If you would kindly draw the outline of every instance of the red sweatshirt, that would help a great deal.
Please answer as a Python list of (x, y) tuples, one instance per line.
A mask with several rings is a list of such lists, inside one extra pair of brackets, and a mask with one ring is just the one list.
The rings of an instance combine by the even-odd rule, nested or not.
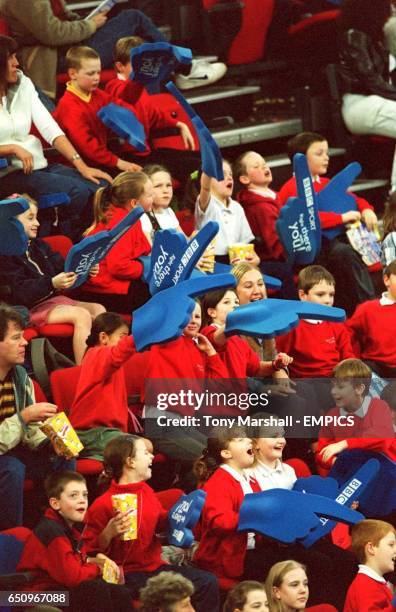
[[(343, 225), (342, 215), (334, 212), (328, 212), (321, 211), (319, 215), (321, 226), (324, 229), (332, 228), (338, 225)], [(279, 191), (278, 195), (281, 206), (283, 206), (287, 201), (289, 197), (297, 196), (296, 180), (294, 176), (286, 182)], [(365, 199), (358, 197), (352, 193), (350, 194), (355, 198), (358, 211), (362, 212), (366, 209), (374, 210), (373, 208)], [(330, 181), (330, 179), (325, 177), (320, 177), (319, 180), (313, 181), (313, 186), (316, 193), (320, 192)]]
[[(148, 255), (151, 251), (151, 247), (145, 235), (142, 230), (140, 221), (137, 221), (117, 242), (100, 263), (99, 268), (99, 274), (94, 277), (90, 277), (84, 285), (84, 290), (99, 293), (110, 293), (127, 294), (131, 280), (140, 278), (143, 271), (143, 264), (137, 258), (144, 255)], [(127, 210), (111, 206), (109, 210), (108, 221), (105, 223), (99, 223), (88, 235), (93, 235), (105, 230), (110, 230), (128, 214)]]
[[(316, 461), (318, 465), (322, 470), (327, 471), (331, 469), (334, 457), (327, 461), (324, 461), (320, 454), (323, 449), (330, 444), (344, 440), (347, 440), (348, 449), (364, 449), (379, 452), (388, 456), (391, 460), (396, 461), (396, 441), (394, 434), (392, 416), (390, 409), (387, 403), (380, 399), (376, 398), (371, 398), (366, 415), (362, 418), (358, 416), (354, 415), (354, 424), (350, 426), (345, 426), (344, 422), (339, 425), (334, 424), (334, 422), (329, 425), (321, 427), (316, 452)], [(335, 407), (326, 414), (336, 418), (341, 415), (339, 407)]]
[(74, 587), (85, 581), (95, 579), (101, 575), (101, 569), (95, 564), (86, 562), (87, 555), (84, 544), (81, 548), (81, 533), (74, 528), (70, 528), (61, 516), (54, 509), (49, 508), (40, 522), (28, 538), (24, 546), (21, 558), (17, 567), (17, 571), (27, 571), (32, 572), (34, 576), (33, 585), (29, 584), (29, 589), (38, 590), (59, 589), (60, 585), (67, 587)]
[(117, 428), (127, 433), (128, 411), (127, 396), (124, 371), (122, 366), (136, 351), (133, 339), (130, 335), (120, 339), (116, 346), (98, 346), (90, 348), (85, 355), (82, 363), (80, 376), (74, 401), (70, 410), (69, 418), (74, 428), (83, 430), (102, 426), (112, 428)]
[(308, 377), (328, 377), (332, 375), (333, 368), (343, 359), (355, 357), (351, 344), (349, 334), (344, 324), (326, 321), (318, 323), (311, 323), (301, 319), (297, 327), (285, 334), (278, 336), (275, 340), (278, 352), (285, 352), (294, 358), (293, 362), (288, 366), (291, 377), (303, 378)]
[(228, 377), (231, 378), (241, 379), (250, 376), (257, 376), (260, 369), (260, 361), (258, 356), (244, 339), (236, 335), (227, 338), (226, 346), (221, 347), (216, 344), (214, 338), (214, 334), (217, 328), (214, 324), (202, 328), (201, 333), (206, 336), (218, 352), (228, 371)]
[(109, 81), (106, 85), (105, 90), (112, 98), (116, 102), (120, 99), (132, 105), (137, 118), (142, 124), (145, 130), (146, 136), (146, 151), (142, 152), (134, 150), (134, 155), (147, 156), (150, 152), (150, 148), (149, 139), (151, 130), (160, 130), (166, 128), (176, 128), (179, 118), (173, 118), (160, 107), (154, 96), (150, 96), (144, 88), (129, 79), (125, 80), (116, 78)]
[[(228, 472), (222, 468), (218, 468), (205, 484), (203, 488), (207, 495), (201, 517), (201, 537), (198, 548), (194, 556), (194, 561), (198, 567), (214, 573), (217, 577), (240, 578), (244, 570), (244, 562), (247, 544), (247, 533), (237, 532), (237, 528), (239, 520), (239, 511), (244, 498), (244, 493), (240, 483)], [(256, 482), (252, 480), (251, 485), (254, 492), (259, 492), (260, 490)]]
[(382, 583), (367, 575), (359, 572), (348, 589), (343, 612), (373, 612), (377, 611), (388, 612), (394, 612), (396, 608), (392, 606), (392, 593), (389, 587), (386, 583)]
[(382, 305), (378, 299), (368, 301), (358, 305), (353, 315), (345, 324), (350, 331), (352, 336), (352, 343), (357, 356), (364, 360), (372, 360), (390, 367), (396, 368), (396, 345), (395, 341), (396, 331), (396, 303)]
[(243, 189), (237, 194), (237, 199), (244, 209), (248, 221), (254, 235), (259, 240), (257, 244), (256, 250), (261, 260), (264, 261), (285, 260), (285, 254), (277, 232), (275, 224), (278, 218), (280, 209), (280, 203), (277, 195), (274, 191), (275, 198), (269, 197), (248, 189)]
[(137, 514), (138, 536), (136, 540), (123, 541), (120, 537), (114, 537), (108, 550), (102, 552), (106, 554), (119, 565), (123, 567), (125, 572), (153, 572), (159, 567), (166, 564), (161, 558), (162, 549), (160, 541), (156, 534), (167, 525), (167, 513), (161, 505), (153, 490), (144, 482), (122, 485), (112, 481), (108, 490), (94, 501), (87, 512), (86, 521), (87, 526), (84, 532), (84, 537), (88, 550), (100, 550), (98, 538), (110, 519), (115, 515), (112, 504), (112, 495), (130, 493), (137, 494)]

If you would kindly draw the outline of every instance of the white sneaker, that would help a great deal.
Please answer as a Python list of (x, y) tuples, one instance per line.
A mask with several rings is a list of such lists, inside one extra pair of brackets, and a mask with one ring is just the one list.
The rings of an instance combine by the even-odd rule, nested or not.
[(175, 83), (179, 89), (184, 90), (205, 86), (214, 83), (222, 78), (225, 74), (227, 70), (226, 64), (220, 62), (210, 63), (205, 60), (192, 60), (191, 69), (189, 75), (175, 74)]

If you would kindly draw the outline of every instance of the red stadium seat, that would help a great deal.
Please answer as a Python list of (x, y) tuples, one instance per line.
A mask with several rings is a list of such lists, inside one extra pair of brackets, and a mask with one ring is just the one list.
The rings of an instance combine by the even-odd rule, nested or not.
[(28, 342), (33, 339), (37, 337), (38, 337), (38, 333), (36, 329), (28, 327), (24, 329), (24, 337)]
[(75, 396), (77, 386), (81, 371), (81, 366), (77, 366), (68, 368), (55, 370), (50, 375), (50, 381), (54, 402), (58, 407), (58, 411), (63, 411), (67, 414), (69, 412)]
[(195, 229), (195, 221), (194, 214), (188, 209), (183, 209), (175, 212), (176, 216), (180, 224), (180, 226), (184, 233), (188, 236), (192, 234)]
[(69, 237), (62, 235), (53, 235), (44, 237), (43, 236), (43, 241), (47, 243), (53, 250), (61, 255), (65, 260), (67, 255), (73, 244)]
[(5, 36), (10, 36), (10, 30), (8, 24), (5, 19), (4, 17), (0, 16), (0, 35)]

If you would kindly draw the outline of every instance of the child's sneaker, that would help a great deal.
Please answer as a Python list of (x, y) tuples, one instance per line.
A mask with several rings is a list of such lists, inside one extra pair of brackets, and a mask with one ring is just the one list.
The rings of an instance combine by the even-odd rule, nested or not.
[(175, 82), (178, 88), (184, 90), (205, 86), (214, 83), (222, 78), (225, 74), (227, 70), (227, 66), (223, 63), (220, 62), (210, 63), (204, 60), (193, 60), (189, 75), (175, 74)]

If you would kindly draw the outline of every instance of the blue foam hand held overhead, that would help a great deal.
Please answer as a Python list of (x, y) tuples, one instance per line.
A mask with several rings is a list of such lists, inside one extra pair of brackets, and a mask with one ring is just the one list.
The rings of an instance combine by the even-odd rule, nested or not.
[(220, 181), (224, 179), (222, 156), (219, 147), (206, 126), (202, 120), (193, 109), (173, 83), (170, 82), (165, 85), (168, 90), (178, 101), (187, 113), (195, 127), (200, 144), (202, 167), (203, 172), (207, 175)]
[[(353, 210), (357, 210), (356, 199), (347, 191), (361, 171), (361, 165), (357, 162), (353, 162), (346, 167), (333, 177), (329, 183), (317, 195), (319, 211), (328, 212), (334, 212), (340, 214)], [(344, 232), (344, 225), (341, 224), (335, 227), (321, 230), (328, 239), (332, 239)]]
[(132, 323), (132, 332), (137, 350), (141, 351), (153, 344), (158, 344), (178, 338), (188, 323), (195, 306), (194, 297), (204, 294), (208, 291), (225, 287), (234, 287), (236, 283), (235, 277), (229, 274), (206, 276), (186, 280), (170, 288), (156, 293), (146, 304), (134, 311)]
[(188, 240), (183, 234), (172, 229), (164, 230), (156, 232), (151, 254), (150, 267), (148, 275), (145, 279), (149, 286), (150, 291), (152, 295), (160, 291), (170, 287), (190, 277), (197, 263), (202, 256), (207, 247), (217, 233), (219, 227), (217, 222), (209, 221), (192, 239)]
[(283, 489), (269, 489), (271, 490), (246, 495), (240, 509), (238, 531), (254, 531), (262, 534), (289, 545), (305, 537), (320, 524), (319, 517), (331, 518), (349, 524), (354, 524), (364, 519), (362, 514), (339, 504), (333, 500), (316, 494), (309, 494)]
[(206, 492), (202, 490), (196, 490), (187, 495), (183, 495), (171, 509), (168, 514), (169, 520), (168, 540), (170, 545), (187, 548), (190, 547), (194, 540), (192, 530), (199, 520), (206, 498)]
[(39, 197), (38, 202), (38, 206), (40, 210), (41, 210), (57, 206), (61, 206), (70, 204), (70, 198), (67, 193), (63, 192), (56, 192), (54, 193), (46, 194)]
[(81, 285), (87, 280), (91, 268), (103, 259), (114, 245), (138, 220), (144, 212), (142, 206), (137, 206), (115, 226), (110, 230), (106, 230), (85, 238), (70, 249), (65, 261), (65, 272), (74, 272), (78, 275), (73, 287), (75, 288)]
[(105, 125), (120, 137), (128, 141), (130, 145), (140, 152), (146, 151), (146, 134), (143, 125), (137, 118), (133, 111), (122, 106), (113, 103), (109, 103), (98, 111), (97, 115)]
[[(312, 476), (308, 478), (299, 478), (292, 489), (306, 493), (316, 493), (334, 499), (338, 504), (351, 506), (352, 502), (360, 500), (362, 496), (377, 476), (380, 469), (380, 463), (374, 459), (371, 459), (364, 464), (344, 485), (340, 486), (334, 478), (329, 477), (323, 478), (319, 476)], [(308, 548), (321, 538), (330, 533), (337, 523), (325, 517), (320, 517), (320, 525), (301, 541), (305, 548)]]
[(325, 306), (310, 302), (294, 300), (265, 299), (240, 306), (235, 310), (227, 315), (225, 335), (241, 334), (256, 337), (271, 338), (289, 331), (298, 325), (300, 319), (309, 318), (341, 322), (345, 319), (345, 310), (338, 308)]
[(12, 199), (7, 199), (0, 201), (0, 251), (1, 255), (16, 256), (24, 255), (28, 247), (28, 239), (23, 226), (15, 217), (28, 209), (29, 205), (26, 199), (19, 197)]
[(277, 232), (287, 255), (289, 264), (307, 265), (313, 262), (321, 248), (321, 229), (318, 208), (317, 197), (313, 188), (312, 181), (305, 155), (296, 154), (293, 159), (293, 165), (297, 189), (297, 197), (289, 198), (287, 202), (281, 209), (276, 225)]
[(159, 84), (169, 79), (170, 74), (180, 65), (190, 65), (192, 62), (192, 53), (191, 49), (173, 45), (167, 42), (158, 42), (154, 43), (145, 43), (132, 49), (130, 54), (132, 69), (130, 79), (141, 83), (150, 90), (152, 86), (158, 87)]

